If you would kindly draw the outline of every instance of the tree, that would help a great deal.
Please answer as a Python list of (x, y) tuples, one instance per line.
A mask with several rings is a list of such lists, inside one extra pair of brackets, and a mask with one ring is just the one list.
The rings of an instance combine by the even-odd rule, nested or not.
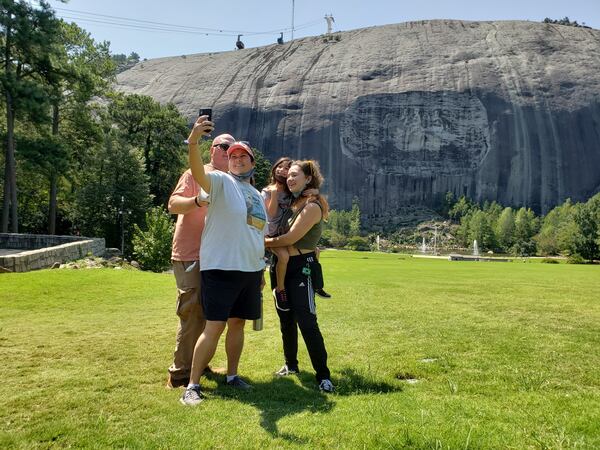
[(254, 175), (255, 183), (255, 187), (260, 191), (269, 184), (269, 180), (272, 164), (263, 154), (260, 150), (256, 148), (252, 148), (255, 158), (255, 171)]
[(359, 204), (359, 200), (357, 197), (353, 197), (352, 206), (350, 213), (350, 218), (349, 234), (352, 236), (359, 236), (361, 232), (361, 214)]
[(472, 244), (475, 240), (478, 242), (478, 246), (482, 249), (487, 249), (494, 248), (494, 234), (487, 215), (483, 210), (477, 210), (472, 215), (469, 221), (468, 230), (468, 242)]
[(503, 209), (496, 223), (495, 228), (496, 241), (500, 250), (507, 251), (514, 245), (515, 216), (514, 211), (509, 207)]
[(595, 259), (600, 259), (600, 247), (598, 243), (599, 224), (598, 219), (600, 216), (600, 194), (597, 194), (589, 200), (585, 204), (581, 203), (576, 204), (573, 211), (573, 219), (577, 227), (577, 231), (574, 236), (573, 243), (573, 249), (575, 253), (579, 255), (584, 259), (591, 262)]
[(140, 58), (139, 54), (135, 52), (131, 52), (129, 56), (127, 58), (128, 61), (134, 63), (138, 63), (140, 59)]
[(593, 197), (593, 199), (597, 199), (599, 200), (597, 201), (595, 200), (594, 208), (595, 212), (595, 221), (598, 226), (596, 234), (596, 243), (600, 249), (600, 201), (598, 193), (597, 195)]
[(439, 212), (444, 217), (449, 217), (449, 215), (450, 211), (456, 202), (456, 200), (455, 196), (453, 192), (447, 191), (442, 202), (441, 208)]
[[(86, 32), (75, 25), (60, 22), (61, 41), (64, 47), (56, 64), (56, 72), (45, 77), (46, 87), (49, 94), (51, 114), (51, 128), (41, 125), (36, 126), (36, 133), (26, 133), (28, 143), (19, 146), (21, 156), (37, 171), (46, 177), (49, 185), (48, 196), (48, 209), (47, 232), (55, 235), (56, 228), (58, 185), (61, 177), (67, 176), (73, 162), (72, 154), (77, 148), (77, 143), (95, 134), (91, 130), (89, 117), (93, 106), (90, 101), (93, 96), (101, 96), (108, 88), (114, 69), (109, 55), (107, 43), (97, 45)], [(34, 143), (31, 139), (37, 136), (38, 143)], [(81, 118), (88, 117), (87, 121)], [(74, 139), (76, 135), (82, 136)], [(88, 140), (87, 145), (92, 145)]]
[(474, 207), (474, 206), (470, 200), (464, 196), (461, 196), (457, 202), (453, 205), (449, 212), (449, 217), (455, 221), (460, 223), (461, 218), (469, 214)]
[(574, 246), (570, 244), (572, 232), (576, 227), (573, 221), (573, 205), (568, 198), (563, 204), (558, 206), (553, 209), (543, 218), (539, 232), (535, 237), (538, 250), (542, 255), (557, 255), (561, 253), (570, 251)]
[(344, 211), (330, 210), (328, 220), (326, 224), (326, 229), (330, 229), (338, 235), (344, 236), (346, 238), (350, 236), (350, 214), (348, 211)]
[(499, 218), (503, 210), (503, 207), (495, 201), (489, 202), (484, 202), (483, 210), (487, 215), (490, 224), (494, 224)]
[[(77, 193), (73, 214), (73, 222), (84, 236), (104, 236), (108, 247), (119, 247), (121, 243), (121, 225), (127, 236), (131, 236), (134, 223), (143, 223), (145, 213), (151, 202), (147, 176), (144, 172), (143, 158), (141, 152), (129, 145), (121, 135), (114, 130), (109, 129), (110, 124), (108, 124), (102, 144), (91, 150), (86, 162), (87, 171), (82, 176), (82, 184)], [(127, 254), (130, 246), (126, 246)]]
[(513, 249), (514, 254), (525, 256), (535, 254), (536, 247), (533, 238), (538, 230), (539, 222), (533, 211), (528, 208), (521, 207), (517, 212), (515, 218), (515, 235)]
[(15, 152), (15, 122), (17, 114), (24, 113), (33, 117), (41, 115), (47, 102), (47, 98), (43, 79), (55, 71), (55, 63), (60, 47), (59, 22), (47, 3), (43, 0), (39, 1), (39, 7), (35, 7), (24, 1), (0, 0), (0, 32), (3, 36), (0, 40), (0, 47), (2, 70), (0, 74), (0, 82), (4, 96), (6, 111), (6, 129), (5, 166), (2, 225), (2, 232), (8, 231), (9, 214), (12, 232), (18, 232), (17, 178)]
[[(54, 140), (58, 141), (59, 157), (54, 157), (53, 164), (48, 165), (46, 172), (50, 186), (48, 228), (49, 234), (54, 234), (56, 229), (56, 202), (58, 178), (66, 172), (69, 166), (70, 158), (69, 151), (70, 147), (69, 143), (59, 131), (63, 122), (71, 116), (62, 117), (61, 110), (77, 109), (79, 114), (87, 107), (92, 97), (105, 94), (113, 77), (115, 67), (110, 58), (108, 42), (96, 44), (89, 34), (74, 24), (68, 24), (61, 21), (61, 37), (64, 47), (59, 68), (62, 76), (50, 84), (52, 111), (52, 135)], [(87, 130), (85, 128), (78, 131), (85, 135)], [(75, 125), (82, 122), (74, 121), (69, 125)]]
[(133, 146), (142, 149), (144, 158), (145, 171), (150, 181), (150, 192), (154, 196), (154, 205), (166, 205), (172, 189), (175, 185), (182, 171), (187, 165), (185, 147), (182, 143), (189, 132), (187, 122), (173, 104), (161, 105), (150, 97), (135, 94), (131, 95), (117, 93), (112, 96), (112, 101), (109, 106), (109, 113), (111, 118), (116, 124), (126, 140)]
[(138, 53), (132, 51), (128, 56), (124, 54), (114, 54), (110, 56), (116, 68), (116, 72), (119, 73), (124, 71), (132, 67), (140, 61), (140, 57)]
[(466, 214), (461, 216), (460, 219), (459, 225), (456, 230), (456, 235), (458, 240), (463, 246), (467, 247), (471, 245), (473, 241), (470, 241), (470, 222), (472, 218), (474, 213), (480, 209), (474, 208)]

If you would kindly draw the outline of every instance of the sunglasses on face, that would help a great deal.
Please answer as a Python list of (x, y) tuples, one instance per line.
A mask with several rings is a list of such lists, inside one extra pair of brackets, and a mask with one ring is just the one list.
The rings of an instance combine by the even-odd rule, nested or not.
[(221, 144), (217, 144), (213, 145), (213, 147), (217, 147), (219, 148), (223, 151), (227, 151), (229, 149), (230, 145), (225, 143), (219, 143)]

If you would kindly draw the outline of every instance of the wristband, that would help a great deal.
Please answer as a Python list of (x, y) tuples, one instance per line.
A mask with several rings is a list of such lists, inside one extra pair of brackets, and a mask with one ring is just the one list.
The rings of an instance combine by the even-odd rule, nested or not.
[(197, 207), (201, 207), (201, 206), (198, 202), (198, 197), (196, 197), (198, 196), (194, 197), (194, 201)]

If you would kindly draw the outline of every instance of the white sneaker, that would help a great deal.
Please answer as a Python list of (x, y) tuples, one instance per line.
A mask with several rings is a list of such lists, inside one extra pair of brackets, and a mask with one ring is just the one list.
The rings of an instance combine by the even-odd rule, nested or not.
[(327, 393), (333, 393), (335, 389), (330, 379), (324, 379), (320, 382), (319, 387), (320, 391)]
[(180, 403), (187, 406), (195, 406), (199, 404), (204, 400), (199, 387), (195, 388), (186, 388), (180, 399)]
[(296, 374), (300, 373), (299, 372), (298, 368), (294, 369), (293, 368), (289, 368), (286, 363), (281, 369), (280, 369), (276, 372), (275, 373), (276, 376), (282, 377), (291, 375)]

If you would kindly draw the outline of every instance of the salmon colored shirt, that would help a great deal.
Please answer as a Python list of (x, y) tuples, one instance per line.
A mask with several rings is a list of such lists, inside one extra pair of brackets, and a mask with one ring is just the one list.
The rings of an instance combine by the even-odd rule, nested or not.
[[(205, 206), (193, 209), (186, 214), (179, 214), (177, 218), (173, 240), (171, 259), (177, 261), (195, 261), (199, 259), (199, 252), (201, 237), (204, 227), (207, 207)], [(179, 196), (187, 198), (197, 196), (200, 190), (199, 186), (194, 179), (190, 170), (188, 169), (181, 176), (176, 187), (170, 197)], [(205, 168), (206, 173), (215, 169), (212, 166), (207, 164)]]

